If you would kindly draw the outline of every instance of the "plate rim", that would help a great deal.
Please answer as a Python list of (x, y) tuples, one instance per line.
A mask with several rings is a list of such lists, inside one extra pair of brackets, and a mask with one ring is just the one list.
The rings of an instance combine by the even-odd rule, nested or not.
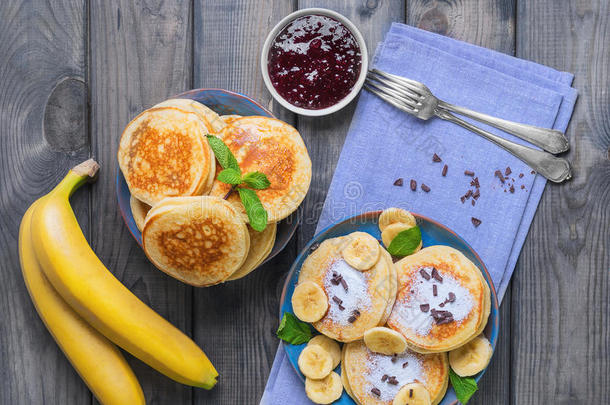
[[(496, 313), (491, 330), (495, 330), (496, 337), (492, 345), (492, 358), (495, 353), (499, 334), (499, 323), (500, 315), (496, 289), (490, 274), (484, 262), (479, 255), (466, 240), (457, 233), (447, 226), (427, 216), (414, 212), (410, 211), (413, 216), (418, 220), (427, 221), (447, 231), (452, 234), (464, 244), (482, 265), (482, 271), (490, 288), (492, 306)], [(349, 221), (356, 221), (360, 218), (378, 217), (383, 210), (375, 210), (354, 215), (333, 223), (327, 226), (315, 234), (300, 251), (287, 274), (279, 301), (279, 320), (281, 321), (283, 314), (282, 309), (285, 300), (288, 287), (296, 269), (297, 262), (300, 262), (309, 251), (314, 242), (323, 234), (336, 227)], [(280, 343), (294, 370), (294, 365), (290, 359), (287, 349), (289, 343), (280, 339)], [(479, 374), (476, 379), (477, 383), (483, 376), (489, 367), (489, 363)], [(449, 405), (455, 405), (459, 403), (457, 399)], [(303, 379), (296, 369), (299, 380)]]

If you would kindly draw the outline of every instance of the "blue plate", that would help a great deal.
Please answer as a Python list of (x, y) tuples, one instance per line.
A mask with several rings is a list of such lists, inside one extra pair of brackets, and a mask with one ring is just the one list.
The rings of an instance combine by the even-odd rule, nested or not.
[[(174, 96), (171, 98), (186, 98), (194, 100), (204, 104), (220, 115), (230, 115), (235, 114), (245, 116), (250, 116), (254, 115), (270, 117), (274, 118), (273, 114), (255, 101), (244, 95), (238, 93), (220, 89), (195, 89)], [(130, 232), (140, 246), (142, 246), (142, 235), (135, 223), (130, 205), (130, 192), (121, 171), (117, 169), (116, 185), (116, 189), (119, 207), (122, 216)], [(294, 234), (297, 228), (299, 219), (296, 211), (290, 216), (277, 224), (276, 240), (273, 249), (263, 264), (279, 253), (287, 244)]]
[[(491, 311), (484, 333), (489, 340), (494, 350), (497, 342), (499, 326), (499, 311), (496, 293), (492, 280), (484, 264), (474, 250), (460, 237), (450, 229), (431, 219), (414, 213), (417, 223), (421, 230), (423, 246), (444, 245), (452, 247), (460, 251), (474, 263), (482, 272), (491, 289)], [(291, 299), (298, 277), (301, 266), (309, 253), (311, 246), (327, 239), (345, 235), (357, 231), (367, 232), (377, 239), (381, 238), (378, 226), (378, 217), (382, 211), (375, 211), (358, 215), (330, 226), (318, 233), (303, 249), (293, 264), (284, 286), (281, 298), (280, 320), (285, 312), (293, 313)], [(305, 378), (299, 370), (297, 362), (299, 356), (306, 344), (298, 345), (293, 345), (283, 342), (284, 347), (290, 362), (303, 382)], [(440, 405), (456, 404), (457, 400), (454, 390), (450, 386)], [(344, 391), (340, 399), (333, 404), (354, 405), (354, 401)], [(478, 382), (485, 371), (483, 370), (474, 377)], [(340, 373), (340, 365), (335, 371)]]

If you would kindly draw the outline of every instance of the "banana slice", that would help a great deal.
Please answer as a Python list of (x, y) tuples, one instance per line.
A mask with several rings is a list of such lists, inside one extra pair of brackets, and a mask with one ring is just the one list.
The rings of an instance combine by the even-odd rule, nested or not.
[(396, 223), (403, 223), (409, 225), (409, 227), (413, 227), (416, 225), (416, 221), (413, 215), (409, 212), (405, 210), (396, 207), (388, 208), (381, 213), (379, 217), (379, 223), (378, 225), (381, 232), (383, 232), (388, 225)]
[(449, 352), (449, 362), (451, 367), (455, 373), (462, 377), (475, 375), (487, 367), (493, 354), (493, 350), (489, 341), (483, 335), (479, 335), (468, 343), (456, 349)]
[(430, 395), (428, 391), (422, 384), (418, 383), (411, 383), (404, 386), (399, 390), (394, 399), (391, 405), (431, 405), (431, 400)]
[(407, 340), (398, 332), (386, 327), (375, 327), (368, 330), (364, 333), (364, 342), (368, 349), (375, 352), (387, 355), (391, 355), (404, 352), (407, 347)]
[(341, 350), (338, 342), (324, 335), (317, 335), (308, 342), (308, 346), (312, 345), (316, 345), (321, 347), (330, 354), (332, 361), (332, 369), (337, 367), (341, 360)]
[(363, 232), (355, 232), (350, 235), (345, 247), (343, 248), (342, 253), (343, 259), (351, 266), (361, 271), (367, 270), (373, 267), (378, 261), (380, 253), (380, 247), (378, 242), (374, 237), (367, 233)]
[(317, 404), (329, 404), (335, 401), (341, 397), (343, 391), (343, 387), (340, 376), (336, 372), (331, 372), (329, 375), (322, 379), (316, 379), (306, 378), (305, 385), (305, 390), (307, 395), (310, 400)]
[(328, 299), (325, 292), (319, 285), (312, 281), (306, 281), (297, 285), (291, 299), (294, 313), (301, 321), (308, 322), (315, 322), (320, 320), (325, 314), (328, 308)]
[(316, 345), (306, 346), (298, 357), (298, 364), (299, 368), (306, 377), (313, 379), (321, 379), (327, 376), (332, 370), (333, 361), (329, 353), (320, 346)]
[[(408, 229), (414, 227), (405, 223), (400, 222), (396, 222), (385, 227), (381, 234), (383, 243), (387, 248), (390, 244), (393, 239), (401, 232)], [(422, 248), (421, 240), (418, 247), (414, 253), (418, 251)]]

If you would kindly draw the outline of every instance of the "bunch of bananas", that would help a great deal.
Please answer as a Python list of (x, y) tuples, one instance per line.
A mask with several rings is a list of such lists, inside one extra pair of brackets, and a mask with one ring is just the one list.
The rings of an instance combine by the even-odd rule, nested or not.
[(140, 384), (116, 345), (122, 348), (165, 375), (180, 383), (210, 389), (216, 384), (217, 372), (202, 350), (189, 338), (143, 303), (113, 276), (93, 252), (82, 232), (69, 202), (69, 197), (82, 185), (95, 178), (99, 166), (94, 160), (88, 160), (73, 168), (53, 190), (30, 206), (22, 219), (19, 236), (19, 253), (23, 277), (32, 300), (42, 320), (62, 350), (93, 393), (102, 404), (144, 404), (145, 400)]

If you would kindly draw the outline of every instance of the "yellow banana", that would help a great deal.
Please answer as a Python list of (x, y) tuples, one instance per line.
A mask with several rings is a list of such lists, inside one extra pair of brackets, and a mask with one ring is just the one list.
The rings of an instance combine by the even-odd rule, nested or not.
[(32, 238), (36, 255), (49, 281), (72, 308), (94, 327), (113, 342), (158, 371), (180, 383), (210, 389), (216, 384), (217, 372), (202, 350), (189, 338), (142, 302), (108, 271), (92, 250), (82, 232), (69, 202), (69, 198), (76, 189), (95, 176), (98, 166), (92, 159), (73, 168), (61, 182), (47, 195), (40, 199), (32, 215)]
[(138, 380), (117, 347), (87, 323), (75, 312), (69, 306), (54, 289), (45, 276), (35, 256), (30, 231), (31, 218), (36, 202), (26, 212), (21, 223), (19, 235), (19, 254), (23, 276), (30, 296), (39, 315), (56, 342), (92, 392), (103, 405), (136, 404), (145, 404), (144, 396)]

